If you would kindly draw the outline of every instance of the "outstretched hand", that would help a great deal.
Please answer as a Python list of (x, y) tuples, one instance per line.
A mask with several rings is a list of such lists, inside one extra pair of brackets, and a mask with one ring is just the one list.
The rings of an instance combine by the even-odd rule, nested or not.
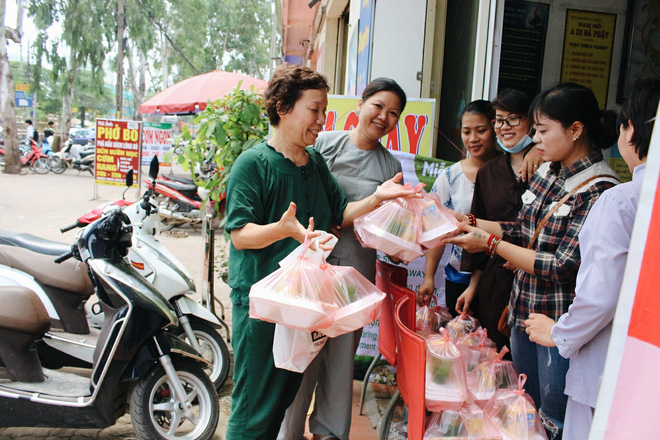
[(383, 201), (398, 197), (410, 196), (417, 197), (422, 197), (417, 190), (407, 188), (399, 183), (403, 178), (403, 172), (398, 173), (392, 178), (386, 181), (378, 187), (374, 194), (374, 195), (379, 203)]
[(443, 243), (452, 244), (456, 245), (471, 253), (484, 252), (490, 234), (480, 229), (470, 226), (465, 223), (459, 223), (458, 228), (467, 233), (455, 237), (451, 237), (443, 240)]
[(287, 237), (291, 237), (301, 243), (305, 241), (306, 234), (310, 239), (320, 235), (320, 231), (314, 231), (314, 219), (311, 217), (308, 228), (304, 228), (297, 218), (296, 213), (297, 208), (295, 202), (291, 202), (288, 208), (284, 213), (278, 223)]

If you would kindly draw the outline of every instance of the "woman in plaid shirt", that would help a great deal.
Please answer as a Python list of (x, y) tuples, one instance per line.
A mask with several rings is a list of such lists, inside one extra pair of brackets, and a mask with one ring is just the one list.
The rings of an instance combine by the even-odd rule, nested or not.
[[(460, 246), (470, 252), (486, 251), (490, 255), (498, 254), (518, 269), (509, 303), (509, 324), (511, 328), (512, 357), (516, 368), (527, 375), (526, 390), (533, 398), (550, 439), (561, 439), (567, 397), (564, 391), (568, 360), (560, 356), (557, 348), (547, 348), (530, 341), (524, 323), (530, 313), (541, 313), (556, 319), (566, 312), (574, 296), (576, 276), (580, 263), (578, 235), (590, 209), (603, 191), (618, 183), (617, 175), (605, 162), (600, 150), (611, 146), (615, 139), (615, 131), (607, 129), (601, 121), (597, 100), (588, 88), (573, 83), (563, 83), (543, 92), (536, 97), (530, 108), (530, 117), (534, 122), (536, 148), (546, 162), (531, 179), (528, 191), (522, 196), (523, 206), (515, 222), (496, 222), (480, 220), (470, 215), (455, 214), (464, 223), (462, 227), (466, 234), (446, 241)], [(538, 225), (550, 210), (567, 194), (579, 187), (550, 217), (534, 242), (534, 236)], [(505, 240), (519, 238), (523, 246), (517, 246)], [(595, 179), (580, 187), (583, 182), (595, 177)]]

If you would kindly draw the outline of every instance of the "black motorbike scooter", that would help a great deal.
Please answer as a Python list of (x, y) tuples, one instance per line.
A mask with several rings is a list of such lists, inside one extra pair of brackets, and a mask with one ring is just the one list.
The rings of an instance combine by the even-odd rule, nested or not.
[(56, 260), (63, 261), (73, 256), (86, 264), (87, 270), (105, 315), (105, 319), (93, 357), (92, 371), (65, 371), (42, 369), (33, 346), (49, 327), (50, 323), (42, 304), (30, 289), (14, 286), (0, 288), (0, 302), (11, 306), (0, 308), (0, 358), (5, 366), (0, 369), (0, 426), (15, 426), (83, 428), (102, 428), (113, 425), (126, 411), (129, 400), (132, 423), (139, 439), (210, 439), (215, 432), (219, 415), (218, 398), (214, 386), (201, 367), (207, 363), (190, 346), (166, 331), (178, 325), (178, 318), (166, 299), (123, 259), (132, 243), (128, 217), (120, 211), (116, 211), (82, 231), (71, 251)]

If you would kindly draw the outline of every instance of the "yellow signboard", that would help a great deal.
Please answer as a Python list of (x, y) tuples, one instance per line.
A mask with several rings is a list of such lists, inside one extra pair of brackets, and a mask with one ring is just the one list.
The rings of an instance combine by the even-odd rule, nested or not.
[(25, 92), (29, 92), (30, 88), (29, 84), (15, 84), (15, 90), (18, 91)]
[[(405, 110), (401, 115), (397, 127), (387, 136), (382, 139), (381, 143), (387, 148), (394, 151), (400, 151), (423, 156), (434, 157), (432, 149), (432, 131), (434, 127), (435, 100), (429, 99), (412, 99), (407, 101)], [(357, 106), (359, 101), (358, 97), (330, 95), (328, 99), (327, 117), (325, 127), (325, 131), (342, 130), (349, 130), (357, 126), (358, 121)]]
[(561, 74), (561, 82), (574, 82), (590, 88), (594, 93), (601, 109), (606, 107), (616, 20), (616, 14), (611, 14), (568, 9), (567, 13)]

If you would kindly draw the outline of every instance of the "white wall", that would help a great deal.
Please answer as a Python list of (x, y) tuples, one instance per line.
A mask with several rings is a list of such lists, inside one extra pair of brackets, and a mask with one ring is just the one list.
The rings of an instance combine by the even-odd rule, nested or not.
[(407, 0), (403, 2), (399, 0), (376, 0), (375, 13), (373, 24), (371, 79), (384, 76), (395, 79), (401, 86), (409, 98), (420, 98), (421, 83), (417, 78), (417, 72), (423, 70), (423, 58), (426, 12), (426, 0)]

